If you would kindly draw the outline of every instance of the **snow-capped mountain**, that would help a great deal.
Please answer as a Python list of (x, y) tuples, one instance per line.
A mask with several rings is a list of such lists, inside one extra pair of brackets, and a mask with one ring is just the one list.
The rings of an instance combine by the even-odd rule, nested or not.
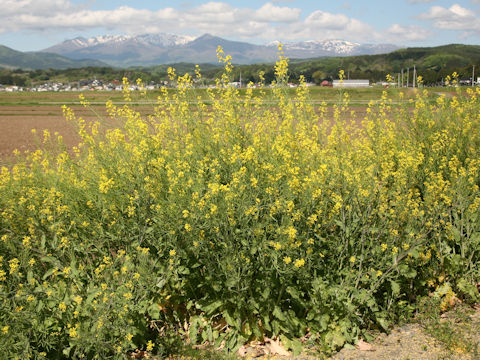
[[(73, 59), (91, 59), (100, 60), (115, 66), (150, 65), (179, 62), (196, 62), (217, 63), (216, 50), (217, 46), (221, 45), (226, 53), (231, 55), (236, 63), (244, 64), (260, 62), (270, 62), (276, 60), (278, 40), (265, 45), (256, 45), (245, 42), (232, 41), (206, 34), (196, 38), (182, 35), (162, 33), (158, 34), (147, 34), (134, 36), (126, 35), (104, 35), (86, 39), (81, 37), (65, 41), (42, 51), (54, 53)], [(287, 57), (300, 59), (324, 56), (337, 56), (364, 55), (384, 53), (399, 49), (397, 46), (388, 44), (375, 45), (371, 44), (364, 45), (343, 40), (327, 40), (323, 41), (307, 40), (307, 41), (284, 43), (284, 49)]]
[(79, 37), (72, 40), (67, 40), (56, 46), (67, 46), (72, 45), (81, 48), (103, 45), (108, 45), (115, 44), (119, 46), (128, 43), (136, 43), (148, 46), (149, 45), (168, 47), (184, 44), (195, 39), (194, 37), (179, 35), (164, 33), (159, 34), (145, 34), (136, 36), (122, 35), (106, 35), (88, 38)]
[[(311, 40), (296, 42), (287, 42), (282, 45), (287, 56), (297, 58), (301, 58), (321, 56), (341, 56), (364, 55), (369, 55), (383, 53), (387, 53), (399, 49), (400, 47), (390, 44), (363, 44), (341, 40), (325, 40), (323, 41)], [(280, 41), (273, 41), (266, 46), (277, 47)]]
[(328, 40), (322, 41), (310, 40), (305, 41), (290, 43), (286, 43), (285, 46), (286, 51), (312, 51), (310, 52), (324, 51), (334, 53), (338, 55), (348, 55), (352, 53), (354, 49), (360, 46), (360, 44), (346, 41), (342, 40)]
[(78, 51), (81, 55), (90, 53), (95, 55), (98, 52), (103, 53), (105, 48), (111, 49), (117, 49), (129, 47), (142, 47), (146, 48), (153, 47), (159, 47), (164, 48), (183, 45), (195, 39), (194, 37), (165, 33), (159, 34), (145, 34), (136, 36), (124, 35), (105, 35), (88, 38), (78, 37), (71, 40), (66, 40), (61, 43), (48, 48), (42, 51), (61, 54), (64, 53), (68, 56), (79, 57), (69, 53), (73, 51)]

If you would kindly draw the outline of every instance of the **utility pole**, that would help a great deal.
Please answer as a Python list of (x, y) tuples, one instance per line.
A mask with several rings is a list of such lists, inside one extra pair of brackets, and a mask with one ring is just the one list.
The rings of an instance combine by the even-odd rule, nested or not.
[(475, 83), (475, 79), (474, 81), (475, 77), (474, 78), (475, 74), (475, 65), (473, 65), (472, 76), (472, 87), (473, 87)]
[(416, 82), (416, 68), (414, 64), (413, 75), (413, 88), (415, 88)]
[(397, 74), (398, 78), (398, 88), (400, 88), (400, 73)]
[(403, 89), (404, 83), (404, 70), (402, 67), (401, 72), (401, 86)]

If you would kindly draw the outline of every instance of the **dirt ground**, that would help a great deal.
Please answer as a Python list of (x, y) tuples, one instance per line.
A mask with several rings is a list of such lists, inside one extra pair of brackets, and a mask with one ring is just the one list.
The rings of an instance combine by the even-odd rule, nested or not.
[(12, 152), (16, 149), (22, 152), (28, 150), (34, 150), (38, 148), (38, 143), (30, 130), (36, 129), (39, 136), (45, 128), (53, 134), (58, 131), (63, 137), (67, 146), (72, 146), (79, 142), (73, 127), (63, 118), (62, 111), (60, 106), (23, 106), (0, 106), (0, 159), (8, 159), (12, 157)]
[[(57, 132), (62, 136), (65, 144), (70, 148), (78, 144), (79, 140), (73, 125), (67, 122), (64, 118), (62, 113), (61, 102), (62, 99), (68, 104), (68, 98), (50, 99), (47, 100), (60, 100), (51, 105), (53, 101), (49, 101), (49, 105), (39, 104), (30, 104), (22, 98), (18, 98), (19, 103), (15, 104), (10, 101), (4, 105), (0, 104), (0, 163), (8, 163), (14, 160), (13, 151), (17, 149), (22, 153), (27, 150), (32, 151), (39, 148), (39, 141), (32, 133), (32, 129), (37, 129), (37, 138), (43, 139), (43, 130), (49, 130), (52, 136)], [(85, 108), (79, 105), (69, 105), (77, 116), (82, 118), (87, 121), (99, 120), (97, 116), (91, 109)], [(350, 110), (355, 111), (354, 119), (347, 119), (347, 122), (355, 121), (358, 125), (366, 114), (366, 106), (353, 106)], [(96, 105), (92, 108), (102, 117), (105, 113), (105, 107), (100, 105)], [(152, 106), (143, 106), (138, 109), (142, 112), (147, 113), (152, 113)], [(333, 118), (332, 109), (330, 106), (328, 117)]]
[[(439, 319), (431, 320), (421, 320), (394, 328), (390, 334), (379, 334), (376, 339), (369, 343), (363, 342), (355, 346), (346, 347), (328, 359), (333, 360), (480, 360), (480, 304), (473, 308), (465, 306), (442, 315)], [(259, 349), (247, 350), (247, 354), (243, 359), (286, 360), (304, 360), (327, 359), (320, 354), (316, 355), (302, 354), (298, 356), (264, 356)]]

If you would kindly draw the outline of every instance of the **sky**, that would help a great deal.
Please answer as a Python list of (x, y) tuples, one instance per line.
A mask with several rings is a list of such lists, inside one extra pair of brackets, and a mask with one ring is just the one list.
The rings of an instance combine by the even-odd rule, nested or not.
[(312, 1), (304, 0), (181, 1), (143, 0), (128, 1), (100, 0), (0, 0), (0, 44), (22, 51), (37, 51), (75, 37), (88, 37), (113, 34), (132, 35), (151, 33), (171, 33), (196, 37), (208, 33), (228, 39), (263, 44), (276, 40), (283, 42), (314, 40), (339, 39), (366, 44), (390, 43), (403, 46), (434, 46), (451, 43), (480, 44), (480, 0), (347, 0), (343, 1), (323, 0)]

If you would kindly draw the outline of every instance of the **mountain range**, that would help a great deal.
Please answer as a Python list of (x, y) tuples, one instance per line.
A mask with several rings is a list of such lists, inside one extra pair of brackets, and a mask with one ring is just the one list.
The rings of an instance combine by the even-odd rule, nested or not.
[[(266, 45), (258, 45), (245, 42), (233, 41), (208, 34), (195, 38), (187, 36), (163, 33), (161, 34), (147, 34), (135, 36), (115, 35), (107, 35), (89, 38), (80, 37), (63, 42), (43, 50), (42, 52), (58, 54), (73, 60), (91, 59), (100, 61), (113, 66), (123, 67), (134, 66), (149, 66), (161, 64), (184, 62), (193, 63), (217, 63), (216, 50), (219, 45), (223, 47), (225, 53), (231, 55), (235, 64), (249, 64), (275, 61), (277, 57), (277, 48), (278, 42), (273, 42)], [(401, 47), (390, 44), (362, 44), (341, 40), (335, 40), (319, 41), (311, 40), (284, 44), (285, 55), (292, 58), (303, 59), (308, 58), (330, 56), (370, 55), (391, 52)]]
[(57, 69), (78, 68), (92, 66), (108, 66), (107, 64), (98, 60), (72, 59), (57, 54), (44, 52), (20, 52), (5, 46), (0, 45), (0, 68), (13, 69), (17, 68), (26, 69), (48, 69), (50, 68)]

